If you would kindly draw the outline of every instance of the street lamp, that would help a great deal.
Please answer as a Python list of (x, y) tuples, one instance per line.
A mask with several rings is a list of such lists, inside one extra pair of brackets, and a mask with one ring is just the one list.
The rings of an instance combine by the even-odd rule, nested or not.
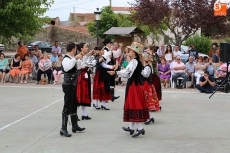
[(95, 8), (98, 10), (94, 12), (95, 16), (95, 20), (97, 21), (96, 25), (97, 23), (97, 30), (96, 28), (97, 36), (97, 47), (99, 42), (99, 37), (98, 33), (99, 27), (100, 16), (101, 12), (100, 13), (99, 8)]

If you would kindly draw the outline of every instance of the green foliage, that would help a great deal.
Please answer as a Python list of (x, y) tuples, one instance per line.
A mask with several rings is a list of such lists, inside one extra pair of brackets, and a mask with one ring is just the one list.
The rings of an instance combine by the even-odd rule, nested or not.
[[(105, 38), (110, 36), (107, 36), (103, 34), (103, 33), (110, 29), (112, 27), (118, 27), (118, 21), (116, 15), (117, 14), (114, 14), (110, 6), (109, 6), (102, 8), (101, 18), (99, 22), (99, 29), (98, 33), (100, 38)], [(97, 22), (95, 21), (93, 22), (91, 22), (87, 24), (88, 29), (90, 33), (92, 36), (96, 36), (97, 32), (96, 34), (96, 27)]]
[(188, 46), (192, 44), (194, 44), (196, 49), (201, 53), (208, 54), (208, 50), (209, 51), (212, 44), (211, 41), (208, 37), (204, 36), (194, 35), (193, 37), (189, 37), (185, 42), (184, 45)]
[(1, 0), (0, 3), (0, 28), (1, 26), (0, 34), (2, 41), (6, 43), (10, 41), (12, 37), (21, 38), (27, 38), (33, 36), (40, 30), (41, 30), (44, 23), (48, 21), (48, 17), (42, 17), (44, 14), (48, 9), (53, 2), (53, 0), (22, 0), (24, 1), (18, 0)]

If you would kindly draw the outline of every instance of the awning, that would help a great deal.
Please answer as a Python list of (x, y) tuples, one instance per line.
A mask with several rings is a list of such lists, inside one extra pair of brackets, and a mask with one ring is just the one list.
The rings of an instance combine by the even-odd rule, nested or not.
[(140, 33), (144, 33), (142, 30), (137, 27), (111, 27), (111, 28), (104, 33), (104, 34), (109, 35), (122, 35), (133, 34)]

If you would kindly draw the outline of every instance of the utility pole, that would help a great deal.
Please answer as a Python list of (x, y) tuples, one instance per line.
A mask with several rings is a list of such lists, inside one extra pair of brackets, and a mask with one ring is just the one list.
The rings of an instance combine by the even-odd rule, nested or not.
[(73, 8), (73, 16), (74, 14), (73, 19), (75, 22), (75, 5)]
[(110, 7), (112, 7), (112, 0), (108, 0), (110, 1)]

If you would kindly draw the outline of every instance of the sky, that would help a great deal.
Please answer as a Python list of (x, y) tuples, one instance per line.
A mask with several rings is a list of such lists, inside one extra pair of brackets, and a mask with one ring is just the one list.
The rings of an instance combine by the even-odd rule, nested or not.
[[(52, 18), (59, 17), (61, 21), (67, 21), (69, 17), (69, 14), (74, 12), (73, 9), (75, 6), (75, 13), (92, 13), (97, 10), (95, 9), (98, 8), (102, 8), (103, 6), (107, 6), (110, 4), (110, 0), (64, 0), (54, 0), (54, 2), (47, 12), (46, 11), (45, 16), (48, 16)], [(128, 1), (129, 2), (135, 2), (135, 0), (112, 0), (112, 6), (129, 7)]]

